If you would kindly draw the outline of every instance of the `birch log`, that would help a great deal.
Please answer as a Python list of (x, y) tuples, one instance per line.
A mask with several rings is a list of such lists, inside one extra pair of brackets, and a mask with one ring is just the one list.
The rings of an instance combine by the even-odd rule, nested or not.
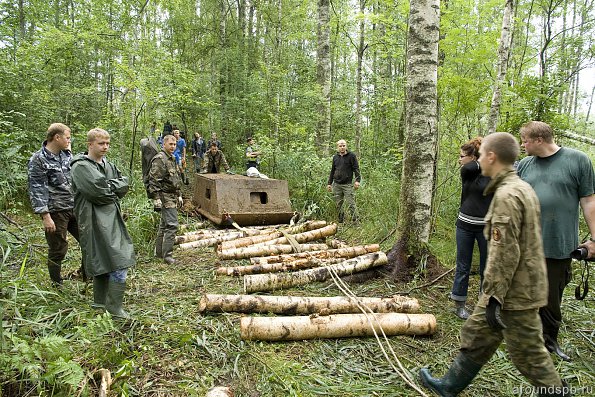
[(251, 263), (255, 265), (266, 263), (288, 262), (297, 259), (309, 258), (311, 257), (320, 259), (335, 258), (351, 258), (363, 255), (368, 253), (380, 251), (380, 248), (378, 244), (370, 244), (370, 245), (350, 247), (310, 252), (305, 252), (262, 257), (254, 257), (250, 259)]
[(437, 329), (435, 316), (431, 314), (378, 313), (376, 314), (338, 314), (326, 316), (257, 317), (242, 317), (240, 321), (240, 331), (242, 340), (282, 341), (330, 338), (374, 336), (374, 331), (381, 336), (383, 331), (387, 336), (402, 335), (433, 335)]
[(311, 258), (305, 258), (301, 259), (297, 259), (290, 262), (266, 263), (255, 265), (224, 267), (219, 267), (216, 271), (217, 275), (240, 276), (250, 274), (257, 274), (281, 272), (293, 271), (323, 266), (330, 264), (339, 263), (345, 260), (345, 258), (329, 258), (325, 259)]
[(294, 234), (319, 229), (327, 225), (327, 221), (309, 221), (302, 224), (289, 227), (283, 229), (283, 232), (280, 230), (272, 230), (268, 233), (255, 236), (250, 236), (224, 242), (221, 243), (221, 250), (225, 250), (247, 246), (275, 239), (283, 236), (283, 233)]
[[(290, 245), (270, 245), (268, 246), (258, 246), (252, 247), (252, 246), (237, 248), (219, 252), (217, 254), (220, 260), (235, 259), (243, 259), (257, 256), (285, 254), (294, 252), (294, 248)], [(328, 244), (302, 244), (300, 247), (301, 251), (316, 251), (323, 250), (328, 248)]]
[[(333, 224), (314, 230), (304, 232), (292, 235), (292, 237), (299, 243), (304, 243), (323, 239), (330, 236), (336, 234), (337, 230), (337, 224), (333, 223)], [(288, 237), (284, 236), (272, 240), (259, 243), (254, 245), (260, 246), (265, 245), (272, 245), (289, 244)]]
[(243, 236), (243, 232), (239, 231), (234, 232), (210, 238), (202, 239), (185, 243), (179, 244), (179, 249), (184, 250), (195, 248), (201, 248), (210, 246), (214, 246), (224, 241), (236, 239)]
[(375, 252), (351, 259), (335, 264), (318, 268), (303, 270), (291, 273), (273, 273), (250, 275), (244, 276), (244, 289), (246, 293), (288, 288), (307, 284), (316, 281), (323, 281), (331, 278), (331, 269), (339, 276), (349, 275), (371, 268), (387, 264), (387, 256), (382, 252)]
[(353, 298), (344, 296), (328, 297), (282, 296), (247, 295), (223, 295), (207, 294), (202, 296), (199, 305), (199, 312), (228, 312), (251, 313), (270, 313), (288, 315), (306, 315), (316, 313), (326, 315), (344, 313), (361, 313), (360, 305), (367, 311), (372, 311), (378, 313), (392, 312), (409, 313), (418, 313), (420, 307), (418, 299), (396, 295), (390, 298), (364, 297)]

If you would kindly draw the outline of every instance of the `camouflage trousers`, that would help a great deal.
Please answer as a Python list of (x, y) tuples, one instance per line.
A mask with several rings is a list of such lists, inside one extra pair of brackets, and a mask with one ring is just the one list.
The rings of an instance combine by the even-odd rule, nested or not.
[(349, 209), (351, 217), (354, 222), (357, 221), (357, 214), (355, 201), (354, 188), (351, 183), (347, 184), (339, 184), (333, 181), (332, 187), (332, 191), (334, 199), (338, 213), (338, 218), (339, 222), (343, 222), (345, 215), (344, 204), (346, 204)]
[(538, 313), (538, 309), (512, 311), (502, 310), (501, 315), (503, 321), (507, 328), (500, 331), (494, 331), (488, 325), (485, 318), (486, 309), (476, 305), (473, 313), (461, 328), (461, 352), (479, 365), (484, 365), (496, 351), (503, 339), (506, 343), (506, 347), (511, 360), (515, 366), (529, 381), (534, 386), (539, 387), (562, 386), (562, 382), (555, 368), (552, 360), (544, 345), (541, 320)]

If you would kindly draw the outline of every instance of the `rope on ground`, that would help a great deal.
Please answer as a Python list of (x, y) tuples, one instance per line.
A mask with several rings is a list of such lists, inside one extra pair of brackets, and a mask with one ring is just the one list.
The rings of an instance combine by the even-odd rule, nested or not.
[[(348, 285), (342, 280), (332, 267), (328, 267), (331, 276), (335, 284), (344, 294), (355, 302), (358, 307), (366, 317), (371, 327), (375, 337), (382, 352), (389, 364), (398, 375), (411, 387), (415, 390), (423, 397), (428, 397), (428, 395), (423, 392), (400, 361), (391, 345), (389, 340), (377, 319), (375, 313), (367, 306), (359, 301), (358, 297), (350, 290)], [(382, 334), (383, 338), (389, 349), (393, 359), (397, 364), (397, 365), (392, 361), (375, 329), (373, 320), (376, 322)]]

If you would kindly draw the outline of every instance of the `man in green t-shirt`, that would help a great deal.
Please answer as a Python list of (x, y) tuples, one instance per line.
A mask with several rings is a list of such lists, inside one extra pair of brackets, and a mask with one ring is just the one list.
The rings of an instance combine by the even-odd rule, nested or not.
[(549, 290), (547, 306), (540, 308), (545, 344), (549, 351), (554, 353), (564, 360), (570, 361), (570, 357), (563, 352), (558, 345), (557, 339), (562, 317), (560, 306), (564, 289), (571, 279), (571, 262), (570, 253), (579, 246), (578, 230), (580, 206), (591, 235), (590, 239), (579, 245), (588, 249), (588, 258), (595, 258), (595, 176), (591, 161), (585, 153), (569, 148), (558, 146), (554, 141), (552, 128), (544, 122), (532, 121), (523, 125), (520, 130), (522, 144), (528, 156), (519, 163), (517, 171), (520, 177), (531, 185), (539, 198), (541, 209), (541, 222), (543, 243), (547, 266)]

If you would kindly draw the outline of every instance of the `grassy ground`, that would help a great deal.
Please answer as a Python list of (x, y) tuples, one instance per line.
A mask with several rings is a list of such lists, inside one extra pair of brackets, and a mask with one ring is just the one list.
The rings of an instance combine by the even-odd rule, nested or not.
[[(27, 267), (8, 260), (2, 272), (3, 354), (12, 355), (11, 372), (1, 376), (3, 396), (96, 395), (97, 386), (94, 376), (99, 368), (109, 368), (114, 379), (110, 395), (167, 396), (203, 396), (210, 387), (217, 385), (229, 386), (237, 396), (419, 396), (392, 369), (376, 340), (372, 338), (269, 343), (241, 341), (239, 334), (239, 314), (198, 314), (198, 301), (203, 293), (242, 293), (241, 279), (214, 275), (216, 257), (212, 249), (176, 252), (177, 264), (168, 266), (140, 251), (137, 265), (129, 276), (126, 306), (136, 320), (123, 324), (90, 308), (91, 290), (80, 281), (67, 281), (60, 292), (50, 287), (44, 264), (42, 239), (37, 250), (31, 250)], [(462, 324), (454, 315), (447, 297), (452, 281), (452, 274), (429, 287), (415, 290), (411, 295), (420, 300), (423, 312), (435, 314), (439, 325), (439, 331), (432, 337), (393, 336), (388, 341), (404, 367), (416, 376), (420, 367), (428, 366), (437, 374), (443, 374), (457, 351), (459, 330)], [(574, 357), (572, 364), (554, 360), (558, 371), (572, 386), (588, 388), (583, 396), (595, 391), (595, 331), (593, 327), (593, 294), (580, 302), (570, 296), (575, 284), (568, 287), (563, 307), (566, 318), (561, 335), (562, 347)], [(503, 345), (463, 396), (510, 396), (531, 394), (518, 392), (518, 388), (529, 386), (507, 358)], [(350, 286), (359, 296), (388, 296), (425, 282), (421, 277), (408, 285), (396, 284), (386, 278)], [(276, 294), (323, 296), (341, 295), (339, 289), (330, 281)], [(363, 239), (371, 232), (363, 228), (343, 228), (338, 235), (353, 244), (374, 242)], [(452, 268), (452, 241), (438, 238), (433, 243), (437, 252), (443, 252), (444, 265)], [(23, 228), (22, 233), (40, 238), (38, 225), (33, 223)], [(68, 256), (68, 270), (74, 270), (78, 252), (74, 248)], [(478, 276), (472, 276), (470, 296), (477, 296)], [(82, 368), (83, 376), (79, 379), (75, 366)], [(382, 249), (388, 249), (391, 242), (385, 242)]]

